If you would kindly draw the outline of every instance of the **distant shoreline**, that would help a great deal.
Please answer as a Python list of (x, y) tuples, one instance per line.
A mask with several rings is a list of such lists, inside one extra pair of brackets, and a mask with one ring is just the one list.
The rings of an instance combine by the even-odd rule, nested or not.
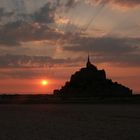
[(70, 98), (62, 98), (52, 95), (46, 95), (42, 94), (34, 95), (30, 94), (26, 95), (21, 94), (23, 95), (16, 94), (14, 95), (2, 94), (4, 95), (0, 95), (0, 104), (140, 104), (140, 94), (138, 95), (133, 95), (129, 97), (90, 97), (82, 98), (84, 97)]

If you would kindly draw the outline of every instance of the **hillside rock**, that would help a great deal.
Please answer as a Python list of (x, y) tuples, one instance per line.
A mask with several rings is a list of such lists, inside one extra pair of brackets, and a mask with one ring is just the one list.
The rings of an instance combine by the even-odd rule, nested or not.
[(98, 70), (97, 67), (92, 64), (91, 63), (89, 57), (87, 62), (86, 67), (80, 69), (80, 71), (74, 72), (76, 73), (72, 75), (70, 79), (70, 81), (66, 82), (66, 84), (59, 90), (54, 90), (54, 94), (63, 97), (101, 97), (118, 97), (131, 96), (132, 94), (132, 90), (130, 89), (129, 88), (117, 83), (118, 82), (112, 82), (112, 80), (106, 78), (106, 75), (105, 70)]

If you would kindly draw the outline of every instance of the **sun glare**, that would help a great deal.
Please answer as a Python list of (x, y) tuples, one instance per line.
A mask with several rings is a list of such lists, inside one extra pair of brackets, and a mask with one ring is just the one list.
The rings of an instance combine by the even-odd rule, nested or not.
[(42, 80), (41, 83), (42, 86), (47, 86), (48, 85), (48, 81), (46, 80)]

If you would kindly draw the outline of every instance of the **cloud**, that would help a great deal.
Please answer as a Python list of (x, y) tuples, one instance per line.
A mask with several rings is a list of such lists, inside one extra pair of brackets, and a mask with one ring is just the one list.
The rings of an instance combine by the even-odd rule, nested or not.
[[(43, 40), (53, 40), (61, 36), (62, 34), (60, 33), (53, 27), (50, 25), (55, 23), (55, 19), (56, 5), (52, 5), (50, 2), (47, 3), (37, 11), (32, 14), (27, 14), (17, 15), (21, 17), (20, 18), (16, 17), (17, 18), (13, 17), (15, 21), (9, 21), (3, 25), (0, 26), (0, 45), (7, 46), (19, 46), (23, 42)], [(0, 18), (7, 15), (7, 16), (11, 13), (5, 13), (3, 9), (1, 9), (0, 12)]]
[(0, 20), (2, 23), (2, 19), (7, 18), (9, 18), (13, 16), (14, 12), (9, 12), (5, 11), (5, 9), (4, 8), (0, 8)]
[(46, 74), (47, 76), (47, 73), (45, 71), (41, 70), (26, 69), (12, 69), (10, 70), (0, 70), (1, 71), (0, 76), (0, 78), (4, 79), (5, 78), (23, 79), (27, 79), (30, 78), (28, 79), (35, 78), (39, 78), (45, 75)]
[(75, 37), (71, 42), (70, 46), (66, 46), (65, 48), (66, 50), (75, 51), (87, 51), (93, 47), (94, 51), (101, 53), (123, 53), (121, 54), (133, 51), (138, 49), (137, 44), (138, 46), (140, 42), (140, 38), (125, 38), (109, 37), (79, 37), (78, 39), (78, 36), (75, 40)]
[[(97, 61), (102, 62), (109, 62), (109, 61), (117, 63), (121, 62), (130, 63), (131, 66), (133, 62), (134, 64), (139, 64), (137, 60), (140, 53), (139, 49), (140, 39), (138, 38), (128, 38), (106, 37), (85, 37), (88, 36), (78, 32), (77, 30), (79, 30), (76, 25), (72, 24), (69, 18), (64, 17), (60, 17), (56, 18), (58, 7), (65, 6), (66, 9), (71, 8), (77, 5), (81, 1), (77, 0), (67, 0), (64, 5), (58, 0), (52, 2), (52, 1), (48, 2), (42, 7), (31, 14), (23, 14), (17, 15), (20, 17), (13, 17), (16, 15), (12, 12), (6, 12), (2, 7), (0, 10), (0, 20), (6, 17), (10, 19), (14, 19), (0, 26), (0, 42), (1, 48), (6, 46), (7, 47), (16, 47), (31, 41), (44, 41), (42, 40), (53, 42), (55, 45), (56, 40), (60, 39), (63, 43), (61, 44), (64, 50), (70, 52), (88, 52), (89, 48), (93, 48), (93, 52), (97, 55), (104, 56), (102, 57), (98, 57)], [(47, 63), (54, 65), (58, 62), (62, 65), (64, 61), (68, 63), (69, 65), (73, 65), (73, 60), (69, 59), (69, 60), (55, 60), (51, 58), (45, 58), (41, 57), (39, 62), (39, 57), (35, 58), (35, 57), (31, 58), (30, 56), (14, 56), (0, 56), (1, 60), (0, 67), (43, 67)], [(99, 4), (106, 3), (119, 5), (123, 5), (130, 6), (128, 5), (136, 6), (140, 4), (140, 2), (136, 0), (87, 0), (91, 2)], [(54, 25), (58, 23), (62, 24), (62, 28), (66, 27), (63, 32), (57, 29), (58, 28)], [(120, 58), (115, 57), (120, 55)], [(26, 63), (25, 60), (29, 60)], [(46, 60), (44, 63), (44, 59)], [(12, 61), (8, 60), (11, 59)]]
[(52, 4), (48, 2), (48, 3), (45, 4), (45, 5), (32, 15), (32, 17), (34, 20), (34, 22), (42, 23), (46, 23), (44, 24), (49, 23), (54, 23), (54, 16), (56, 9), (56, 7), (52, 7), (51, 5)]
[[(75, 65), (82, 60), (80, 59), (82, 58), (77, 58), (73, 59), (69, 58), (63, 59), (55, 59), (51, 57), (47, 56), (36, 56), (20, 55), (12, 55), (8, 54), (6, 55), (1, 55), (0, 58), (1, 62), (0, 60), (0, 68), (40, 68), (57, 67), (70, 67)], [(77, 63), (75, 63), (76, 61)]]
[(55, 69), (41, 68), (31, 69), (27, 68), (29, 69), (24, 68), (18, 69), (14, 68), (16, 69), (5, 70), (7, 69), (1, 70), (0, 68), (0, 78), (3, 79), (12, 79), (10, 78), (15, 79), (46, 79), (44, 78), (49, 79), (64, 79), (68, 78), (68, 74), (69, 75), (67, 72), (68, 70), (72, 70), (71, 69), (67, 69), (67, 71), (65, 71), (63, 67), (63, 69), (58, 68), (60, 69), (54, 68)]
[(11, 69), (9, 70), (4, 70), (6, 71), (0, 70), (1, 71), (0, 76), (0, 78), (4, 79), (7, 78), (22, 79), (38, 79), (43, 77), (44, 79), (47, 75), (47, 77), (51, 77), (50, 72), (49, 74), (47, 69), (43, 70), (45, 69)]
[(62, 34), (56, 30), (52, 28), (50, 28), (47, 24), (43, 24), (32, 22), (29, 23), (25, 21), (17, 21), (15, 22), (9, 23), (5, 25), (4, 26), (4, 27), (0, 29), (0, 44), (7, 46), (17, 46), (22, 44), (22, 42), (36, 41), (47, 40), (54, 40), (59, 37), (63, 35)]
[(108, 63), (115, 66), (124, 67), (140, 67), (140, 60), (139, 62), (140, 58), (140, 55), (138, 54), (126, 54), (122, 55), (118, 55), (120, 56), (116, 55), (112, 56), (114, 55), (98, 55), (95, 57), (95, 61), (98, 63)]
[(84, 0), (87, 2), (91, 4), (104, 4), (102, 3), (109, 4), (113, 4), (123, 7), (129, 7), (130, 8), (140, 6), (140, 1), (138, 0)]
[(67, 0), (66, 5), (65, 3), (65, 7), (67, 8), (67, 10), (76, 6), (80, 3), (80, 0)]
[(89, 51), (95, 55), (96, 57), (97, 55), (96, 61), (102, 63), (109, 63), (120, 64), (124, 65), (125, 64), (130, 66), (134, 65), (136, 66), (140, 66), (139, 60), (140, 52), (140, 38), (125, 38), (107, 37), (80, 37), (78, 38), (74, 38), (68, 45), (63, 47), (63, 48), (65, 51), (80, 52), (89, 52)]
[(13, 7), (15, 7), (15, 9), (13, 9), (19, 13), (24, 13), (26, 10), (25, 1), (23, 0), (12, 0)]
[(115, 2), (113, 3), (117, 4), (121, 6), (131, 7), (140, 6), (140, 1), (138, 0), (115, 0), (111, 2)]
[[(16, 47), (22, 45), (22, 43), (32, 41), (42, 41), (44, 40), (55, 41), (59, 38), (64, 38), (65, 34), (64, 32), (68, 32), (66, 31), (62, 31), (61, 26), (59, 30), (57, 26), (59, 24), (63, 26), (64, 24), (67, 25), (68, 30), (76, 29), (77, 26), (74, 26), (70, 21), (68, 18), (60, 17), (56, 18), (58, 7), (60, 5), (59, 9), (62, 5), (59, 0), (55, 0), (57, 1), (49, 2), (48, 2), (42, 7), (33, 13), (31, 14), (20, 14), (12, 12), (11, 13), (5, 12), (4, 8), (0, 9), (0, 18), (2, 18), (5, 16), (12, 16), (9, 18), (7, 18), (6, 22), (2, 25), (0, 27), (0, 43), (1, 47)], [(68, 2), (66, 7), (70, 6), (70, 2)]]

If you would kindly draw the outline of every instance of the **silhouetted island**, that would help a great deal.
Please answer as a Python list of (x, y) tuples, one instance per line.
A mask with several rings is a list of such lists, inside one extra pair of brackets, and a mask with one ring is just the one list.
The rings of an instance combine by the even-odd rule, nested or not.
[(68, 98), (85, 97), (125, 97), (132, 96), (132, 90), (116, 82), (112, 82), (112, 80), (111, 79), (107, 79), (106, 76), (105, 70), (98, 70), (97, 67), (92, 64), (91, 64), (89, 56), (88, 55), (88, 60), (86, 66), (86, 67), (80, 69), (80, 71), (74, 72), (76, 73), (72, 75), (69, 82), (65, 82), (67, 83), (59, 90), (54, 90), (54, 95), (56, 95), (60, 97)]

